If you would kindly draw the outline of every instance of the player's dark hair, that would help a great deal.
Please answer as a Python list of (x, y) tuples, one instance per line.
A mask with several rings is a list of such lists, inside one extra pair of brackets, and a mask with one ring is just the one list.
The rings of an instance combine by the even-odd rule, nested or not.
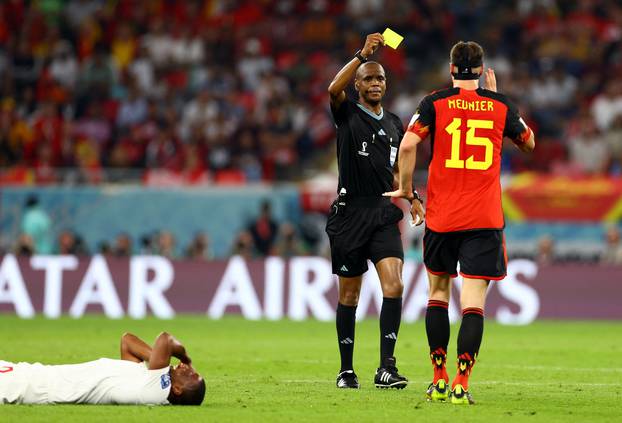
[(473, 72), (472, 69), (483, 65), (483, 60), (484, 52), (482, 47), (478, 43), (471, 41), (466, 42), (460, 41), (453, 46), (450, 53), (450, 63), (454, 65), (457, 68), (453, 75), (455, 79), (479, 79), (479, 74)]
[(173, 395), (169, 396), (169, 402), (174, 405), (201, 405), (204, 399), (206, 389), (206, 385), (204, 379), (202, 379), (193, 386), (184, 390), (180, 395)]

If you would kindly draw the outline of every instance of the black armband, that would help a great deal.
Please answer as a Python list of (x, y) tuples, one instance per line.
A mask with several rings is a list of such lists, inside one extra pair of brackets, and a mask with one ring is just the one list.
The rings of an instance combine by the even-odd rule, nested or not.
[(369, 60), (363, 56), (362, 57), (361, 50), (359, 50), (355, 53), (355, 57), (362, 63), (365, 63)]

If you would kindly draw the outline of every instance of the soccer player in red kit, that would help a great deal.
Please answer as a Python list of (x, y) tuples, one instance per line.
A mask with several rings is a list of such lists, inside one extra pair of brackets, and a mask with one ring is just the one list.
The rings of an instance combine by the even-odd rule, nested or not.
[[(508, 137), (522, 152), (530, 152), (535, 148), (534, 134), (520, 117), (516, 107), (503, 95), (497, 92), (492, 69), (486, 71), (487, 86), (493, 90), (479, 88), (478, 81), (484, 70), (482, 47), (474, 42), (458, 42), (450, 51), (450, 65), (453, 87), (435, 92), (425, 97), (411, 120), (399, 150), (399, 189), (384, 195), (392, 197), (408, 199), (412, 204), (411, 215), (421, 223), (425, 216), (424, 259), (429, 279), (429, 299), (426, 315), (426, 329), (434, 372), (433, 380), (428, 389), (427, 396), (430, 401), (446, 401), (449, 397), (454, 404), (474, 404), (467, 383), (482, 341), (486, 291), (491, 280), (500, 280), (505, 277), (507, 261), (503, 231), (504, 220), (501, 202), (500, 169), (503, 137)], [(445, 366), (450, 327), (447, 309), (450, 296), (450, 279), (457, 276), (457, 262), (463, 279), (461, 295), (462, 321), (457, 341), (458, 370), (448, 393), (449, 380)], [(412, 175), (415, 165), (417, 144), (430, 136), (432, 144), (432, 158), (429, 165), (427, 210), (425, 215), (419, 199), (413, 193)]]

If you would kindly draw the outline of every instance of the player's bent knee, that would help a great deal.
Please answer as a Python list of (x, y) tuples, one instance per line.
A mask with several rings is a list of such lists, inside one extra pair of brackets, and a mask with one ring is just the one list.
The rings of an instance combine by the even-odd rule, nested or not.
[(397, 298), (402, 296), (403, 292), (403, 284), (401, 280), (397, 279), (397, 280), (386, 283), (382, 285), (383, 296), (389, 298)]

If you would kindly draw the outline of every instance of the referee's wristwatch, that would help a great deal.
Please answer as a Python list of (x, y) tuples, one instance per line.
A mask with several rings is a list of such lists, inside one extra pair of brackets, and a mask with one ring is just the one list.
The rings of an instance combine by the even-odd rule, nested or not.
[(416, 190), (413, 190), (413, 197), (414, 195), (413, 201), (416, 200), (418, 200), (422, 205), (423, 203), (423, 201), (420, 196)]
[(355, 57), (362, 63), (364, 63), (368, 61), (368, 58), (365, 57), (361, 54), (362, 50), (358, 50), (355, 54)]

